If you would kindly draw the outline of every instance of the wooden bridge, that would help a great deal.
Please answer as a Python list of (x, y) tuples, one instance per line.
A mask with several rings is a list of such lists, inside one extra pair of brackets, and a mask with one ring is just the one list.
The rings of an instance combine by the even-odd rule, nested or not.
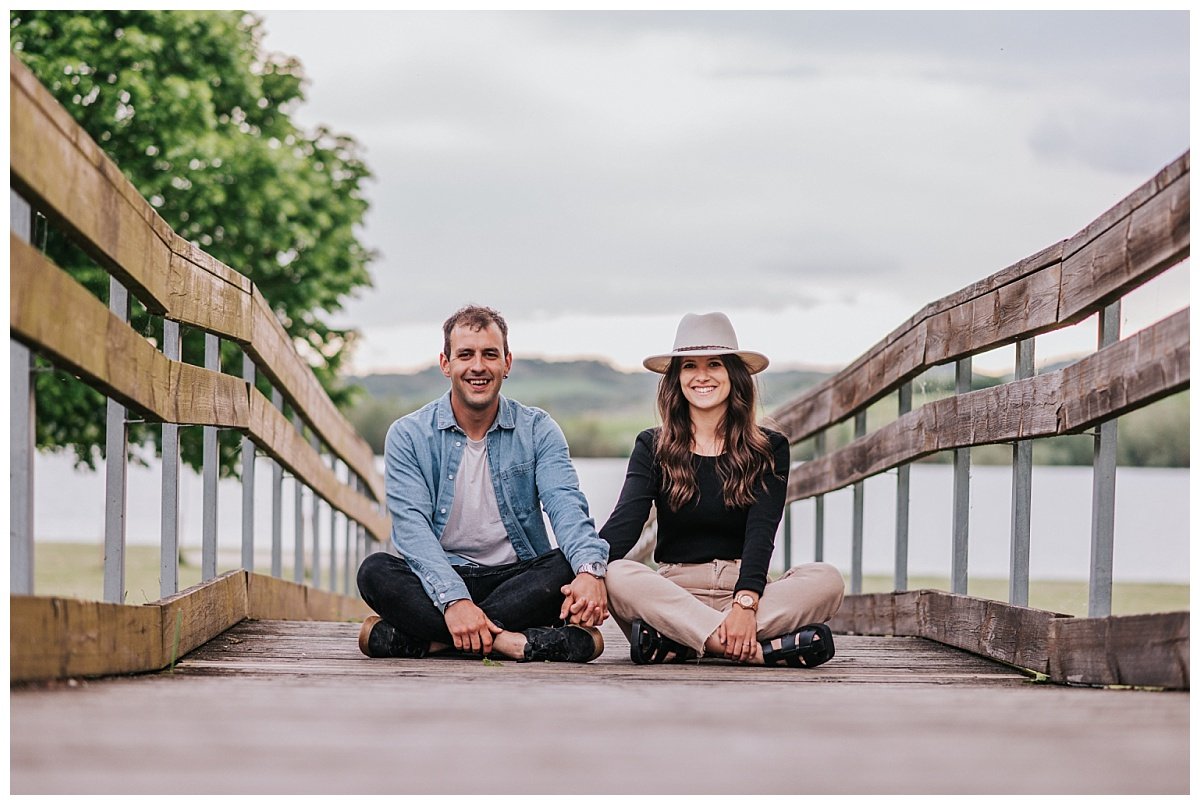
[[(924, 308), (839, 374), (772, 413), (807, 459), (792, 469), (790, 500), (816, 500), (816, 559), (824, 552), (823, 494), (855, 487), (849, 597), (834, 620), (838, 657), (814, 671), (741, 668), (717, 660), (662, 668), (630, 665), (624, 638), (608, 623), (605, 655), (585, 667), (454, 659), (368, 660), (356, 650), (357, 621), (368, 611), (353, 591), (350, 571), (370, 551), (388, 549), (390, 527), (370, 450), (331, 404), (253, 283), (176, 235), (27, 70), (10, 59), (11, 264), (10, 769), (12, 793), (475, 793), (1186, 793), (1189, 789), (1189, 614), (1182, 612), (1115, 617), (1110, 612), (1117, 417), (1189, 386), (1189, 309), (1122, 338), (1118, 328), (1120, 298), (1189, 256), (1189, 154), (1185, 154), (1079, 233)], [(38, 596), (33, 584), (33, 396), (30, 378), (34, 353), (103, 392), (108, 398), (104, 601)], [(1088, 618), (1075, 618), (1028, 608), (1030, 440), (1095, 429), (1096, 444)], [(124, 604), (126, 423), (133, 416), (163, 423), (162, 598), (143, 607)], [(1012, 560), (1007, 602), (966, 596), (970, 448), (994, 442), (1014, 445)], [(951, 590), (907, 590), (907, 464), (938, 451), (953, 451), (956, 475)], [(203, 582), (182, 592), (177, 588), (179, 427), (205, 428)], [(862, 594), (862, 482), (886, 470), (897, 475), (894, 592)], [(97, 299), (29, 242), (35, 213), (74, 239), (112, 278), (108, 301)], [(216, 533), (217, 428), (242, 433), (243, 526), (241, 535)], [(1057, 372), (1033, 373), (1034, 337), (1096, 316), (1099, 321), (1098, 351)], [(255, 569), (254, 471), (260, 461), (271, 469), (271, 569)], [(971, 392), (971, 356), (1015, 342), (1015, 380)], [(948, 362), (955, 364), (958, 394), (912, 409), (912, 380)], [(310, 533), (296, 515), (291, 568), (283, 568), (282, 492), (286, 485), (296, 509), (311, 504)], [(162, 325), (153, 342), (127, 324), (130, 294)], [(180, 360), (181, 327), (205, 333), (205, 367)], [(242, 568), (217, 574), (218, 543), (240, 535)], [(220, 340), (238, 344), (244, 357), (239, 377), (221, 371)], [(869, 432), (866, 413), (895, 395), (895, 417)], [(786, 564), (791, 564), (791, 515), (783, 539)]]

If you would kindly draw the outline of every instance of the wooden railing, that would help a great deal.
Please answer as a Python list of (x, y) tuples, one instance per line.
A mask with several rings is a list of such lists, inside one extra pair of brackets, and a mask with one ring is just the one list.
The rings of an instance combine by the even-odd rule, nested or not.
[[(109, 397), (108, 410), (104, 601), (118, 606), (124, 602), (126, 411), (163, 424), (162, 599), (177, 594), (179, 426), (203, 426), (205, 435), (202, 579), (217, 577), (217, 428), (242, 432), (243, 513), (241, 585), (246, 586), (254, 567), (254, 464), (260, 454), (273, 461), (272, 577), (283, 577), (280, 491), (284, 469), (294, 478), (296, 507), (293, 580), (320, 579), (319, 501), (329, 508), (327, 574), (333, 603), (322, 604), (330, 612), (346, 606), (335, 598), (356, 595), (352, 572), (364, 555), (390, 540), (390, 520), (382, 506), (383, 486), (370, 447), (338, 412), (253, 282), (178, 236), (19, 60), (10, 54), (10, 140), (12, 220), (10, 239), (10, 327), (12, 364), (11, 593), (33, 595), (32, 427), (35, 408), (30, 380), (31, 350)], [(112, 276), (107, 306), (29, 243), (31, 207), (69, 236)], [(128, 293), (163, 324), (162, 350), (130, 326)], [(180, 325), (205, 331), (205, 368), (180, 361)], [(244, 357), (240, 377), (222, 373), (219, 363), (219, 339), (239, 344)], [(300, 487), (311, 490), (311, 553), (306, 564)], [(298, 596), (302, 615), (319, 599), (308, 592)], [(270, 398), (257, 388), (257, 372), (269, 380)], [(337, 517), (341, 519), (344, 543), (335, 545)], [(151, 668), (167, 650), (160, 644)]]
[[(966, 595), (970, 448), (984, 444), (1013, 443), (1014, 479), (1009, 605), (1028, 606), (1032, 439), (1097, 430), (1088, 617), (1101, 619), (1111, 614), (1117, 416), (1189, 387), (1190, 307), (1118, 341), (1120, 298), (1190, 256), (1189, 151), (1078, 234), (924, 308), (839, 373), (771, 413), (793, 445), (812, 438), (815, 456), (791, 470), (788, 501), (816, 499), (815, 559), (824, 558), (824, 494), (853, 485), (850, 593), (862, 593), (863, 480), (895, 468), (897, 473), (895, 592), (907, 591), (909, 462), (940, 451), (954, 452), (954, 502), (950, 593)], [(1099, 312), (1099, 350), (1060, 370), (1034, 375), (1033, 337), (1081, 322)], [(893, 608), (901, 598), (914, 606), (919, 596), (849, 599), (842, 613), (847, 629), (886, 630), (906, 617)], [(1013, 382), (971, 392), (971, 356), (1009, 343), (1017, 345)], [(912, 409), (912, 380), (930, 368), (954, 362), (957, 394)], [(866, 408), (895, 392), (898, 418), (868, 434)], [(854, 440), (833, 452), (825, 452), (829, 429), (854, 418)], [(1168, 621), (1173, 642), (1165, 664), (1176, 663), (1180, 628), (1186, 654), (1187, 615)], [(1001, 658), (1012, 662), (1022, 650), (1013, 639)], [(887, 608), (881, 620), (855, 607)], [(1178, 666), (1166, 675), (1172, 687), (1181, 687)], [(1043, 651), (1038, 669), (1048, 673), (1051, 661)], [(788, 517), (785, 538), (790, 553), (792, 521)], [(940, 629), (932, 618), (922, 634)], [(1181, 679), (1186, 687), (1186, 656)]]

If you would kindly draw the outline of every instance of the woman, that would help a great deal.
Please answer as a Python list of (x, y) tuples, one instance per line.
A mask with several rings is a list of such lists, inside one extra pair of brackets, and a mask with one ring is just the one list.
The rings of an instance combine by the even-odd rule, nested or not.
[[(687, 314), (680, 322), (672, 352), (645, 358), (644, 367), (663, 375), (656, 398), (662, 426), (644, 431), (637, 437), (619, 501), (600, 535), (611, 545), (607, 582), (610, 610), (631, 641), (631, 659), (638, 664), (682, 661), (708, 655), (744, 663), (815, 668), (835, 655), (832, 634), (824, 622), (839, 609), (845, 588), (840, 572), (830, 564), (814, 563), (789, 569), (777, 582), (767, 582), (767, 573), (783, 508), (790, 460), (788, 440), (781, 434), (756, 425), (756, 387), (752, 376), (766, 368), (769, 360), (760, 353), (739, 349), (733, 326), (723, 313)], [(656, 570), (623, 558), (638, 540), (653, 504), (658, 508)]]

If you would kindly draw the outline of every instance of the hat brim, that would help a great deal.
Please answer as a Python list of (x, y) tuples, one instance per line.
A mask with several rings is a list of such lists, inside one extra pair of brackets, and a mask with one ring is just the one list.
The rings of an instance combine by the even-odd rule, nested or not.
[(769, 366), (769, 359), (761, 353), (745, 350), (715, 349), (711, 350), (686, 350), (651, 356), (644, 359), (643, 366), (650, 371), (662, 374), (666, 373), (673, 358), (678, 357), (692, 357), (734, 354), (741, 358), (745, 364), (750, 374), (757, 374)]

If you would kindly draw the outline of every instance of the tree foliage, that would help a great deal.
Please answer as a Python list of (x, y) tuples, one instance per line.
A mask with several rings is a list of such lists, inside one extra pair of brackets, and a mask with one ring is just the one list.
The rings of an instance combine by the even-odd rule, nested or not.
[[(361, 187), (370, 174), (353, 139), (323, 128), (304, 133), (288, 116), (304, 98), (304, 74), (297, 59), (263, 51), (261, 20), (241, 11), (10, 11), (10, 48), (50, 90), (176, 232), (254, 281), (337, 404), (345, 404), (350, 393), (334, 381), (354, 341), (355, 331), (331, 328), (324, 320), (352, 292), (371, 283), (367, 269), (373, 255), (356, 236), (367, 208)], [(43, 371), (37, 376), (39, 448), (73, 447), (79, 462), (91, 465), (103, 449), (104, 399), (90, 388)], [(105, 300), (109, 277), (61, 234), (51, 229), (36, 238), (52, 259)], [(135, 307), (133, 327), (153, 338), (160, 325)], [(226, 343), (221, 354), (226, 371), (240, 373), (240, 349)], [(184, 340), (184, 360), (202, 364), (202, 338)], [(184, 459), (195, 466), (199, 449), (185, 439)], [(154, 439), (157, 427), (130, 434), (133, 442)]]

